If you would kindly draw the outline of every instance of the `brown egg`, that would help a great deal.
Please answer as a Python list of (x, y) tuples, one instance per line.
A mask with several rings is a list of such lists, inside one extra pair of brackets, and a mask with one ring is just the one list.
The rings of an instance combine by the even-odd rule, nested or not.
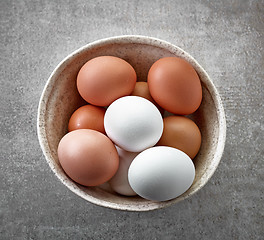
[(136, 80), (136, 73), (133, 67), (129, 63), (122, 59), (117, 57), (109, 56), (101, 56), (92, 59), (87, 62), (83, 66), (80, 70), (77, 77), (77, 87), (80, 94), (85, 100), (91, 104), (99, 106), (107, 106), (117, 99), (126, 95), (130, 95), (133, 90), (135, 86)]
[(164, 111), (154, 100), (150, 94), (148, 84), (147, 82), (136, 82), (135, 88), (134, 89), (132, 93), (130, 94), (133, 96), (137, 96), (142, 97), (150, 101), (154, 104), (155, 104), (158, 109), (159, 109), (162, 115), (164, 113)]
[(170, 116), (163, 119), (164, 125), (163, 133), (157, 145), (163, 146), (167, 146), (176, 148), (186, 153), (189, 157), (193, 159), (197, 154), (200, 148), (201, 142), (201, 135), (200, 131), (198, 127), (193, 121), (186, 117), (182, 116)]
[(114, 145), (110, 139), (103, 134), (97, 131), (86, 129), (80, 129), (67, 133), (61, 140), (58, 147), (58, 155), (59, 161), (62, 167), (66, 173), (70, 178), (76, 182), (85, 186), (96, 186), (104, 183), (112, 178), (116, 172), (118, 168), (119, 164), (119, 159), (117, 151)]
[(104, 119), (105, 109), (101, 107), (90, 105), (86, 105), (77, 109), (72, 115), (69, 121), (68, 128), (69, 131), (71, 131), (79, 129), (90, 129), (105, 133), (104, 126)]
[(186, 115), (190, 114), (197, 110), (201, 102), (202, 98), (202, 89), (199, 77), (194, 68), (188, 62), (183, 59), (176, 57), (166, 57), (160, 59), (153, 64), (150, 69), (148, 75), (148, 80), (149, 88), (151, 95), (156, 102), (163, 108), (168, 111), (175, 114)]

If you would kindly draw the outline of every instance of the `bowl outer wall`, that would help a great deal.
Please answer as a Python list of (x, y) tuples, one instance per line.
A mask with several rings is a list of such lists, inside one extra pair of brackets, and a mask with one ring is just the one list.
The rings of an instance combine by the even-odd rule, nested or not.
[[(202, 188), (206, 184), (213, 174), (217, 167), (221, 159), (224, 149), (226, 134), (226, 123), (223, 105), (218, 92), (210, 78), (203, 68), (199, 65), (197, 61), (186, 52), (180, 48), (166, 41), (151, 37), (132, 35), (128, 35), (126, 36), (120, 36), (103, 39), (88, 44), (75, 51), (60, 62), (51, 74), (45, 86), (41, 96), (38, 109), (37, 128), (38, 136), (41, 148), (49, 165), (57, 177), (72, 191), (81, 197), (95, 204), (102, 206), (120, 210), (139, 211), (147, 211), (166, 207), (189, 197)], [(206, 86), (210, 92), (216, 108), (220, 130), (217, 141), (217, 145), (213, 161), (213, 168), (206, 175), (202, 176), (201, 183), (198, 188), (187, 194), (185, 194), (175, 199), (165, 202), (149, 202), (145, 204), (133, 205), (121, 204), (110, 202), (104, 199), (99, 199), (95, 197), (91, 196), (77, 188), (75, 183), (69, 180), (63, 171), (53, 159), (47, 139), (47, 134), (45, 128), (44, 118), (46, 110), (46, 105), (55, 81), (62, 71), (66, 68), (70, 61), (80, 53), (96, 47), (104, 46), (106, 44), (124, 44), (126, 43), (130, 43), (151, 45), (155, 47), (167, 49), (169, 51), (173, 53), (177, 52), (182, 52), (182, 57), (189, 60), (199, 74), (203, 74), (204, 76)]]

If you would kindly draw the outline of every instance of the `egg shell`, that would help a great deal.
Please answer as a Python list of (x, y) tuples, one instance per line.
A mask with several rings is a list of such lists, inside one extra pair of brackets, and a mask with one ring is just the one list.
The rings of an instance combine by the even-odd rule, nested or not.
[(76, 182), (85, 186), (96, 186), (104, 183), (111, 179), (116, 172), (118, 168), (119, 163), (119, 159), (117, 151), (114, 145), (108, 137), (101, 133), (97, 131), (88, 129), (80, 129), (67, 133), (60, 141), (58, 147), (58, 155), (59, 161), (62, 167), (66, 173), (70, 178)]
[(190, 119), (186, 117), (182, 116), (171, 116), (163, 118), (164, 126), (163, 133), (157, 145), (162, 146), (168, 146), (176, 148), (184, 152), (192, 159), (196, 156), (200, 148), (201, 144), (201, 134), (199, 129), (197, 125)]
[(162, 115), (163, 115), (164, 111), (165, 110), (161, 108), (154, 100), (151, 95), (149, 90), (148, 83), (146, 82), (136, 82), (136, 83), (135, 87), (131, 94), (133, 96), (137, 96), (145, 98), (150, 101), (158, 108)]
[(71, 131), (79, 129), (90, 129), (105, 133), (104, 126), (104, 118), (105, 110), (104, 108), (92, 105), (86, 105), (77, 109), (72, 115), (69, 121), (68, 126), (68, 130)]
[(105, 130), (109, 138), (118, 146), (127, 151), (134, 152), (139, 152), (147, 148), (155, 145), (159, 140), (162, 134), (163, 128), (163, 120), (161, 115), (159, 111), (155, 105), (148, 100), (144, 98), (136, 96), (127, 96), (114, 101), (107, 109), (105, 115), (104, 122)]
[(157, 146), (147, 149), (142, 152), (134, 159), (129, 168), (128, 175), (129, 183), (133, 190), (140, 196), (146, 199), (156, 201), (163, 201), (170, 200), (179, 196), (189, 189), (193, 182), (195, 177), (195, 168), (191, 158), (183, 152), (175, 148), (164, 146)]
[(166, 57), (160, 59), (153, 64), (150, 69), (148, 73), (148, 80), (149, 88), (151, 95), (156, 102), (163, 108), (169, 112), (176, 114), (183, 115), (187, 115), (192, 113), (196, 111), (201, 104), (202, 96), (202, 89), (200, 80), (198, 75), (192, 65), (185, 60), (181, 58), (177, 57)]
[(113, 101), (123, 96), (130, 95), (133, 90), (135, 86), (137, 77), (134, 69), (129, 63), (122, 59), (117, 57), (111, 56), (100, 56), (90, 60), (82, 66), (78, 74), (77, 79), (77, 87), (80, 94), (88, 103), (98, 106), (106, 106), (110, 105)]
[(128, 179), (128, 170), (130, 165), (133, 160), (138, 154), (138, 153), (126, 151), (116, 146), (119, 157), (119, 167), (115, 175), (110, 179), (109, 183), (112, 189), (116, 192), (123, 195), (128, 196), (133, 196), (137, 195), (133, 190), (129, 184)]

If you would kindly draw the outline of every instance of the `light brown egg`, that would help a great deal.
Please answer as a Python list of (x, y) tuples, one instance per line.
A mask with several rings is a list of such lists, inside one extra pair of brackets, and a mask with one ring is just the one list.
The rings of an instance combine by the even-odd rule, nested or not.
[(119, 164), (119, 159), (117, 151), (114, 145), (110, 139), (103, 134), (97, 131), (86, 129), (80, 129), (67, 133), (61, 140), (58, 147), (58, 155), (59, 161), (62, 167), (66, 173), (70, 178), (76, 182), (85, 186), (96, 186), (104, 183), (112, 178), (116, 172), (118, 168)]
[(192, 113), (197, 110), (201, 102), (202, 98), (202, 89), (199, 77), (192, 65), (183, 59), (176, 57), (166, 57), (160, 59), (153, 64), (150, 69), (148, 75), (148, 80), (149, 88), (151, 95), (156, 102), (163, 108), (168, 111), (175, 114), (183, 115), (187, 115)]
[(158, 109), (159, 109), (162, 115), (164, 113), (164, 111), (154, 100), (151, 95), (149, 91), (148, 83), (146, 82), (136, 82), (136, 83), (135, 87), (132, 93), (130, 94), (133, 96), (137, 96), (142, 97), (150, 101), (154, 104), (155, 104)]
[(104, 108), (92, 105), (86, 105), (77, 109), (72, 115), (69, 121), (68, 128), (69, 131), (71, 131), (79, 129), (90, 129), (105, 133), (104, 126), (104, 118), (105, 110)]
[(122, 59), (117, 57), (111, 56), (101, 56), (92, 59), (87, 62), (83, 66), (80, 70), (77, 77), (77, 87), (80, 94), (88, 103), (98, 106), (107, 106), (117, 99), (126, 95), (130, 95), (133, 90), (134, 89), (137, 77), (134, 69), (129, 63)]
[(164, 125), (163, 133), (157, 145), (162, 146), (167, 146), (176, 148), (184, 152), (192, 159), (196, 156), (200, 148), (201, 142), (201, 135), (200, 131), (198, 127), (193, 121), (186, 117), (182, 116), (170, 116), (163, 119)]

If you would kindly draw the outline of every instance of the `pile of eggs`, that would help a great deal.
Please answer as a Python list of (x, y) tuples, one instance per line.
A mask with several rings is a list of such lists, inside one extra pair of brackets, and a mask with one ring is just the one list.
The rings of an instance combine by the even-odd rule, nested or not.
[(76, 182), (85, 186), (98, 186), (107, 182), (116, 193), (127, 196), (133, 196), (138, 195), (146, 199), (156, 201), (166, 201), (177, 197), (189, 189), (195, 179), (195, 168), (192, 160), (199, 151), (201, 143), (201, 134), (199, 128), (192, 120), (185, 116), (193, 113), (199, 108), (202, 98), (202, 89), (200, 79), (194, 68), (186, 60), (176, 57), (164, 57), (155, 62), (148, 71), (147, 82), (137, 82), (137, 76), (133, 67), (123, 59), (111, 56), (100, 56), (90, 60), (83, 65), (78, 74), (76, 83), (79, 94), (88, 104), (77, 109), (72, 115), (68, 123), (68, 133), (60, 140), (58, 148), (58, 156), (60, 164), (67, 175)]

